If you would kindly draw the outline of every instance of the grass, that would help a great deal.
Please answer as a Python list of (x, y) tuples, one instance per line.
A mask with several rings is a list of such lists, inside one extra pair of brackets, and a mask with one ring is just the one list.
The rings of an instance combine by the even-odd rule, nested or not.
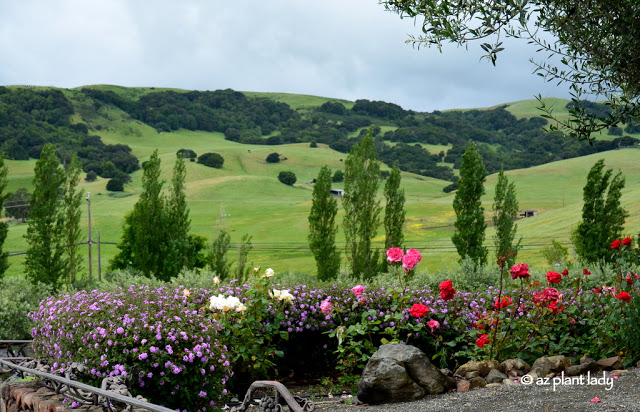
[[(273, 146), (245, 145), (225, 140), (222, 134), (181, 130), (171, 133), (158, 134), (153, 128), (127, 118), (113, 109), (101, 109), (101, 116), (112, 121), (96, 119), (98, 123), (104, 121), (108, 128), (96, 131), (106, 143), (131, 145), (134, 154), (144, 162), (157, 147), (162, 161), (162, 178), (169, 182), (176, 151), (182, 148), (193, 149), (196, 153), (217, 152), (225, 158), (223, 169), (214, 169), (192, 162), (187, 163), (186, 193), (191, 213), (191, 232), (212, 239), (220, 213), (234, 244), (246, 233), (251, 234), (254, 248), (248, 257), (251, 264), (274, 268), (277, 272), (292, 271), (315, 273), (315, 263), (307, 245), (307, 217), (310, 210), (313, 186), (308, 183), (326, 163), (332, 170), (344, 169), (345, 154), (334, 151), (323, 144), (311, 149), (308, 143)], [(518, 260), (540, 266), (545, 264), (539, 250), (553, 239), (568, 242), (571, 230), (581, 218), (582, 191), (589, 168), (600, 158), (605, 158), (607, 167), (623, 170), (628, 182), (621, 201), (631, 214), (627, 222), (627, 234), (632, 235), (640, 232), (640, 210), (635, 206), (640, 198), (640, 166), (637, 161), (639, 151), (626, 149), (552, 163), (528, 169), (510, 171), (506, 174), (516, 185), (520, 208), (537, 209), (538, 216), (518, 221), (519, 235), (523, 237), (524, 248)], [(420, 269), (434, 272), (456, 264), (458, 256), (451, 242), (455, 217), (452, 207), (454, 193), (446, 194), (441, 191), (450, 182), (404, 173), (402, 183), (406, 196), (406, 246), (420, 249), (424, 256)], [(91, 183), (82, 182), (82, 191), (91, 193), (93, 238), (95, 242), (99, 230), (102, 242), (119, 242), (124, 217), (133, 207), (140, 194), (142, 171), (132, 173), (133, 182), (125, 186), (125, 192), (116, 194), (105, 191), (106, 179), (100, 179)], [(7, 161), (9, 168), (9, 192), (24, 186), (30, 190), (35, 160), (23, 161)], [(11, 223), (4, 250), (11, 252), (25, 251), (28, 246), (24, 237), (27, 225)], [(299, 109), (324, 102), (326, 98), (281, 94), (281, 98), (297, 102)], [(491, 205), (497, 176), (492, 174), (487, 180), (484, 201), (487, 222), (491, 217)], [(10, 257), (9, 277), (23, 274), (24, 255)], [(292, 188), (277, 181), (278, 173), (283, 170), (294, 171), (298, 180)], [(103, 270), (117, 251), (114, 245), (104, 244), (100, 249)], [(279, 152), (286, 160), (276, 164), (267, 164), (265, 158), (272, 152)], [(88, 230), (87, 209), (84, 205), (81, 228), (86, 235)], [(493, 229), (488, 227), (486, 245), (493, 245)], [(384, 233), (381, 227), (374, 241), (384, 243)], [(428, 146), (429, 151), (447, 150), (446, 146)], [(343, 212), (339, 201), (338, 225), (342, 224)], [(97, 266), (97, 250), (94, 246), (94, 274)], [(343, 232), (339, 230), (338, 241), (341, 246), (344, 241)], [(384, 182), (380, 181), (380, 199)], [(230, 251), (231, 257), (235, 261), (235, 251)]]

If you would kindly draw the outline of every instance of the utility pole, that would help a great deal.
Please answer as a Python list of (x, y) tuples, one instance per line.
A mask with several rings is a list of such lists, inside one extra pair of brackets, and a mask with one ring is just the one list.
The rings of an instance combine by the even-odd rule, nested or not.
[(100, 283), (101, 279), (101, 246), (100, 237), (100, 233), (98, 230), (97, 235), (97, 241), (98, 261), (98, 280)]
[(90, 192), (88, 192), (86, 199), (88, 203), (87, 202), (88, 208), (88, 226), (89, 230), (88, 237), (88, 250), (89, 270), (89, 280), (92, 280), (92, 245), (91, 220), (91, 211), (90, 196)]

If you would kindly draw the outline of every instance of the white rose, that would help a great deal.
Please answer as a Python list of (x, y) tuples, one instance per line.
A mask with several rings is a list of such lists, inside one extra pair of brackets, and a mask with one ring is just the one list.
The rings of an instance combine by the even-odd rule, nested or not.
[(220, 278), (217, 276), (216, 275), (213, 279), (214, 284), (220, 284)]
[(270, 268), (268, 268), (267, 270), (266, 268), (265, 275), (263, 275), (267, 278), (274, 276), (274, 270)]

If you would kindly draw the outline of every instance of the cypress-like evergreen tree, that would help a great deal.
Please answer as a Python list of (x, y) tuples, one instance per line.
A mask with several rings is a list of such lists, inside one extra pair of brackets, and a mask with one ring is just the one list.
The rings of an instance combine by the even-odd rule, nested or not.
[(576, 252), (580, 258), (589, 263), (596, 262), (601, 259), (607, 259), (611, 257), (611, 251), (610, 246), (611, 242), (621, 237), (625, 221), (629, 214), (620, 204), (621, 192), (625, 185), (625, 179), (620, 171), (612, 178), (612, 169), (605, 170), (604, 159), (601, 159), (592, 167), (587, 177), (587, 182), (583, 190), (583, 197), (584, 201), (581, 220), (572, 234), (572, 239)]
[(33, 191), (31, 198), (27, 232), (25, 237), (29, 246), (25, 257), (25, 275), (33, 284), (42, 283), (49, 285), (55, 290), (59, 290), (64, 282), (68, 267), (68, 259), (65, 254), (63, 234), (64, 226), (64, 211), (61, 207), (61, 197), (65, 182), (65, 173), (58, 160), (55, 147), (51, 144), (46, 144), (43, 148), (34, 170)]
[(74, 154), (65, 172), (64, 192), (63, 197), (64, 213), (63, 236), (64, 247), (68, 261), (68, 269), (67, 278), (68, 284), (72, 284), (76, 281), (82, 270), (82, 259), (79, 252), (81, 236), (80, 224), (82, 197), (82, 193), (78, 186), (82, 169), (80, 162), (76, 154)]
[(350, 268), (350, 274), (356, 280), (373, 278), (377, 275), (379, 268), (379, 251), (373, 251), (371, 245), (372, 240), (376, 235), (380, 220), (381, 203), (376, 198), (379, 181), (379, 167), (372, 137), (372, 128), (359, 144), (354, 145), (345, 161), (343, 206), (345, 211), (343, 227), (346, 241), (346, 253)]
[(384, 193), (386, 202), (384, 222), (385, 232), (385, 250), (394, 247), (403, 248), (404, 238), (404, 234), (403, 227), (405, 222), (406, 212), (404, 208), (405, 198), (404, 189), (400, 189), (401, 179), (401, 173), (396, 164), (394, 164), (388, 179), (385, 184)]
[(462, 260), (468, 256), (478, 265), (486, 264), (487, 258), (487, 248), (483, 246), (486, 224), (484, 220), (484, 209), (481, 202), (481, 196), (485, 193), (484, 184), (487, 174), (481, 157), (472, 141), (463, 155), (460, 168), (460, 178), (458, 182), (458, 186), (453, 203), (453, 208), (456, 214), (455, 231), (452, 240)]
[(166, 206), (167, 232), (169, 241), (166, 246), (165, 261), (165, 270), (172, 277), (177, 275), (184, 268), (190, 269), (194, 267), (194, 262), (189, 252), (190, 246), (190, 239), (189, 235), (190, 227), (189, 210), (186, 203), (185, 186), (186, 170), (184, 157), (180, 152), (177, 156), (174, 166), (170, 191)]
[(337, 229), (335, 222), (335, 218), (337, 213), (337, 200), (330, 194), (332, 179), (331, 171), (326, 165), (321, 168), (314, 186), (311, 211), (308, 217), (309, 227), (308, 241), (316, 262), (318, 279), (323, 281), (335, 279), (337, 278), (340, 266), (340, 254), (336, 247), (335, 240)]
[(520, 250), (521, 237), (516, 243), (517, 225), (515, 221), (518, 215), (519, 206), (516, 196), (515, 184), (509, 181), (501, 167), (499, 174), (495, 192), (493, 208), (494, 212), (493, 220), (495, 231), (496, 260), (498, 261), (501, 257), (505, 258), (504, 267), (509, 268), (515, 263), (518, 251)]
[[(8, 259), (8, 253), (4, 251), (3, 247), (8, 233), (8, 224), (2, 221), (0, 224), (0, 279), (2, 279), (9, 266)], [(0, 212), (4, 207), (4, 203), (8, 196), (5, 192), (6, 187), (8, 182), (7, 181), (8, 167), (4, 163), (4, 155), (0, 155)]]

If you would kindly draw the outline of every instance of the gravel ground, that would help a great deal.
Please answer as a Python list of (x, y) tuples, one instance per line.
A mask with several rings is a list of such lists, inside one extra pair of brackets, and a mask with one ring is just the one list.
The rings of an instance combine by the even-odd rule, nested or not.
[[(592, 411), (640, 411), (640, 368), (629, 369), (629, 374), (620, 376), (616, 379), (611, 378), (612, 386), (608, 391), (609, 385), (557, 385), (554, 392), (553, 385), (522, 385), (475, 389), (466, 393), (451, 392), (444, 394), (426, 397), (416, 402), (379, 405), (338, 405), (318, 404), (315, 410), (326, 412), (436, 412), (444, 411), (487, 412), (540, 412), (569, 411), (573, 412)], [(595, 398), (599, 398), (601, 402), (591, 402)], [(602, 377), (601, 373), (596, 377)]]

